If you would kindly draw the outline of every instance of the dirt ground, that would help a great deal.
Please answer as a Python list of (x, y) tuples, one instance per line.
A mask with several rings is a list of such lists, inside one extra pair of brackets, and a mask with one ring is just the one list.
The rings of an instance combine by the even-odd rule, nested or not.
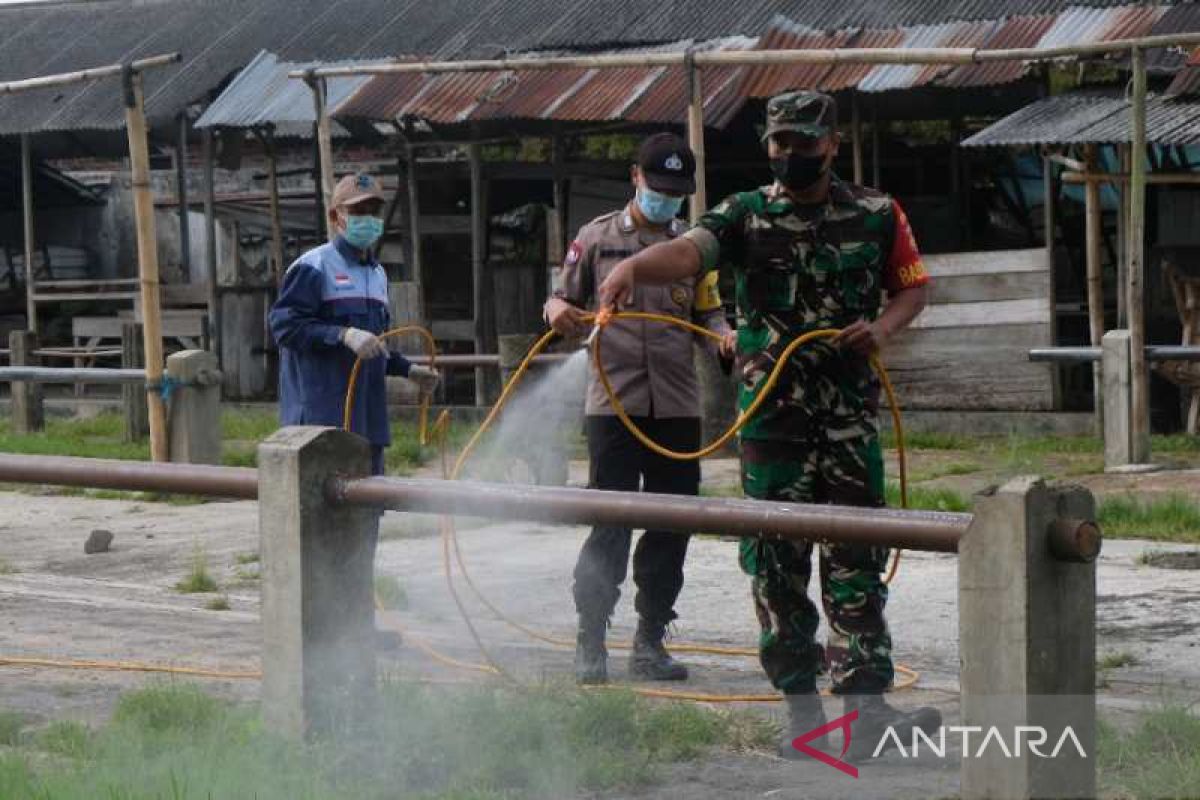
[[(257, 565), (238, 561), (257, 550), (257, 505), (249, 501), (183, 505), (4, 492), (0, 502), (0, 658), (101, 659), (226, 669), (256, 669), (260, 641)], [(1137, 560), (1147, 549), (1195, 553), (1200, 548), (1133, 541), (1107, 541), (1099, 566), (1099, 653), (1133, 663), (1103, 671), (1101, 705), (1113, 714), (1158, 703), (1165, 697), (1200, 700), (1200, 570), (1158, 568)], [(573, 633), (569, 574), (586, 529), (472, 522), (460, 526), (464, 555), (481, 590), (514, 618), (566, 639)], [(712, 759), (670, 768), (665, 782), (643, 792), (646, 797), (862, 797), (876, 784), (881, 797), (935, 797), (955, 794), (958, 774), (890, 762), (870, 767), (851, 788), (838, 773), (814, 763), (791, 764), (765, 754), (720, 753)], [(952, 556), (908, 553), (893, 588), (889, 614), (899, 662), (921, 673), (916, 688), (893, 696), (899, 705), (934, 704), (953, 720), (957, 713), (958, 668), (955, 560)], [(479, 658), (446, 590), (433, 519), (390, 513), (384, 517), (377, 572), (398, 578), (408, 597), (407, 610), (383, 613), (381, 623), (397, 626), (462, 660)], [(676, 639), (743, 647), (754, 646), (756, 627), (745, 577), (738, 572), (733, 541), (703, 536), (692, 541)], [(0, 671), (0, 709), (21, 711), (42, 719), (103, 720), (120, 692), (155, 679), (144, 673), (5, 666)], [(569, 677), (572, 651), (532, 641), (468, 599), (485, 640), (498, 660), (529, 679)], [(692, 691), (759, 694), (770, 690), (755, 659), (689, 655)], [(1144, 476), (1085, 476), (1074, 478), (1098, 491), (1196, 491), (1198, 472), (1183, 471)], [(181, 594), (173, 588), (201, 551), (231, 609), (207, 610), (212, 594)], [(472, 673), (450, 671), (409, 646), (384, 657), (401, 674), (471, 680)], [(736, 461), (706, 462), (706, 489), (725, 493), (736, 481)], [(254, 680), (205, 680), (205, 685), (230, 697), (253, 698), (259, 688)], [(966, 492), (996, 481), (1004, 470), (933, 479)], [(617, 612), (611, 639), (628, 641), (633, 625), (632, 596), (626, 591)], [(85, 556), (82, 543), (95, 528), (115, 534), (111, 552)], [(930, 453), (917, 458), (914, 468), (930, 473), (963, 457)], [(623, 657), (614, 652), (611, 671), (624, 680)], [(582, 480), (584, 464), (572, 465), (572, 483)], [(779, 714), (779, 706), (762, 705), (763, 713)]]

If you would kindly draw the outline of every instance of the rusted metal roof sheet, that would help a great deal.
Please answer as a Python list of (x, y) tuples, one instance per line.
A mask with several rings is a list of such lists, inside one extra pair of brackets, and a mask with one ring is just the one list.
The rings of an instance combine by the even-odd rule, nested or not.
[[(1046, 15), (1012, 17), (999, 24), (979, 47), (992, 50), (1002, 49), (1027, 48), (1035, 46), (1055, 22), (1055, 17)], [(1005, 84), (1018, 80), (1025, 74), (1027, 67), (1023, 62), (995, 62), (954, 68), (938, 81), (939, 85), (954, 88), (962, 88)]]
[[(835, 65), (823, 79), (823, 87), (825, 91), (834, 92), (856, 87), (875, 67), (871, 64), (842, 64)], [(904, 39), (903, 29), (896, 28), (887, 30), (879, 29), (865, 30), (858, 33), (846, 46), (856, 48), (888, 48), (900, 46)]]
[[(971, 147), (994, 146), (1026, 146), (1046, 144), (1121, 143), (1131, 141), (1131, 119), (1129, 102), (1120, 91), (1094, 91), (1062, 94), (1040, 100), (1004, 118), (964, 141), (963, 146)], [(1153, 144), (1168, 145), (1200, 144), (1200, 102), (1173, 100), (1153, 95), (1147, 99), (1147, 141)]]
[[(832, 64), (789, 64), (760, 66), (748, 69), (744, 91), (750, 97), (766, 97), (791, 89), (825, 87), (824, 78), (831, 72)], [(784, 50), (833, 49), (849, 46), (856, 32), (850, 30), (829, 34), (796, 23), (782, 17), (775, 17), (770, 28), (760, 40), (756, 50)]]

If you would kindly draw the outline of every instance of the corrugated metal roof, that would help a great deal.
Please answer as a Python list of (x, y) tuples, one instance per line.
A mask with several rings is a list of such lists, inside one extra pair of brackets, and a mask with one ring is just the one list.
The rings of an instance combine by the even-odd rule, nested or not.
[[(1035, 46), (1054, 23), (1055, 17), (1046, 15), (1012, 17), (999, 24), (979, 47), (990, 50), (1028, 48)], [(1005, 84), (1018, 80), (1025, 74), (1027, 67), (1023, 62), (995, 62), (954, 68), (939, 80), (939, 85), (954, 88), (962, 88)]]
[[(99, 0), (83, 3), (0, 9), (0, 81), (109, 64), (164, 52), (181, 51), (183, 63), (146, 74), (147, 111), (153, 124), (171, 121), (188, 104), (201, 101), (265, 48), (287, 61), (306, 62), (416, 55), (438, 58), (492, 57), (505, 53), (558, 49), (594, 50), (766, 34), (779, 13), (815, 32), (856, 31), (860, 41), (904, 28), (1025, 16), (1025, 21), (1061, 16), (1053, 36), (1077, 40), (1072, 31), (1107, 37), (1118, 29), (1141, 30), (1143, 19), (1164, 17), (1157, 7), (1178, 5), (1171, 0), (1152, 5), (1121, 0), (901, 0), (856, 3), (843, 0), (743, 0), (724, 4), (705, 0), (380, 0)], [(119, 81), (106, 81), (0, 98), (0, 135), (31, 131), (117, 129), (123, 125)], [(1020, 75), (1020, 65), (986, 65), (973, 75), (932, 77), (939, 84), (966, 86), (1013, 80)], [(921, 85), (939, 71), (899, 69), (878, 74), (869, 84), (877, 87)], [(850, 87), (862, 68), (837, 67), (820, 73), (827, 88)], [(453, 107), (458, 99), (442, 96), (443, 103)], [(1182, 13), (1175, 25), (1190, 26)]]
[[(1047, 144), (1117, 143), (1131, 141), (1130, 103), (1121, 92), (1093, 92), (1068, 93), (1045, 98), (1015, 112), (964, 141), (962, 146), (1021, 146)], [(1149, 96), (1147, 104), (1147, 142), (1164, 145), (1200, 144), (1200, 102), (1171, 100), (1158, 96)]]
[[(305, 83), (288, 77), (289, 71), (313, 67), (319, 64), (282, 61), (275, 55), (263, 50), (230, 84), (194, 124), (198, 128), (223, 126), (249, 128), (273, 124), (280, 135), (310, 136), (315, 117), (312, 93)], [(341, 103), (369, 79), (366, 75), (326, 80), (328, 102), (331, 107)], [(369, 62), (335, 62), (345, 66), (361, 65)], [(345, 134), (345, 130), (335, 123), (335, 134)]]
[[(343, 102), (330, 105), (331, 113), (342, 118), (391, 119), (414, 117), (441, 124), (501, 119), (552, 119), (566, 121), (603, 121), (621, 119), (644, 122), (682, 122), (686, 115), (687, 100), (685, 78), (682, 68), (630, 68), (620, 69), (572, 69), (493, 73), (449, 73), (433, 76), (395, 74), (374, 76)], [(733, 68), (705, 70), (703, 84), (707, 123), (721, 128), (742, 105), (737, 90), (739, 70)], [(626, 53), (682, 52), (692, 47), (698, 50), (748, 49), (756, 41), (742, 36), (701, 43), (687, 41), (620, 51)]]

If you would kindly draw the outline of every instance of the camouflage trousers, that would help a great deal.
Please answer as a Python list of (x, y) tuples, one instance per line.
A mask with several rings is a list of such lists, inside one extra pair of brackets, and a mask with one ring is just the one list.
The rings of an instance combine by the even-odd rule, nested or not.
[[(825, 650), (816, 641), (818, 610), (807, 594), (812, 570), (812, 543), (769, 541), (748, 537), (740, 542), (739, 560), (742, 570), (752, 577), (752, 592), (761, 629), (759, 647), (762, 666), (774, 686), (785, 694), (814, 691), (817, 676), (828, 666), (835, 693), (870, 693), (885, 690), (893, 681), (892, 643), (883, 613), (889, 592), (882, 579), (888, 556), (888, 549), (861, 545), (819, 545), (820, 592), (830, 632)], [(860, 436), (837, 442), (824, 436), (810, 442), (742, 441), (742, 479), (745, 495), (759, 499), (876, 507), (884, 505), (882, 450), (876, 436)]]

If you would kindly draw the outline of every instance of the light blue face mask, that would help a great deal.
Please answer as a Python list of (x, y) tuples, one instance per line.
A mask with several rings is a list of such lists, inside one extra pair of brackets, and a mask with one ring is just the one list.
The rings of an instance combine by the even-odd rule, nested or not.
[(371, 215), (346, 215), (346, 228), (344, 236), (347, 242), (357, 249), (364, 250), (370, 248), (377, 242), (384, 232), (384, 224), (381, 218)]
[(683, 204), (683, 197), (672, 197), (656, 192), (648, 187), (638, 187), (637, 194), (637, 203), (640, 211), (651, 223), (664, 224), (676, 217)]

